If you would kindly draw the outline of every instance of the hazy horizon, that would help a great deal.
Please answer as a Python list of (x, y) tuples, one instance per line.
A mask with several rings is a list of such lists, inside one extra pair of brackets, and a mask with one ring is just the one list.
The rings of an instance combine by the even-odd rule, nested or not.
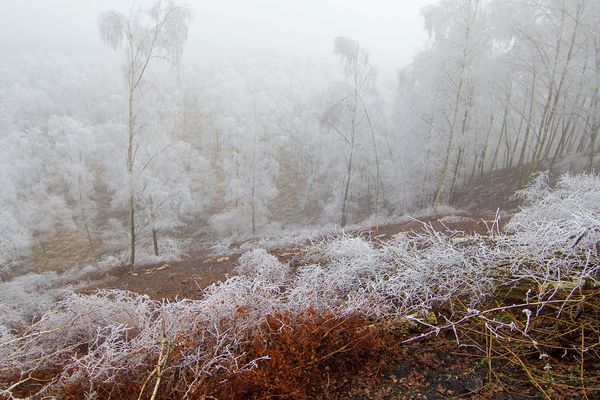
[[(292, 2), (284, 2), (273, 0), (259, 0), (251, 3), (240, 0), (227, 0), (203, 4), (197, 1), (187, 2), (193, 12), (185, 53), (187, 58), (209, 53), (217, 55), (253, 51), (280, 53), (315, 59), (332, 60), (331, 52), (333, 39), (338, 36), (349, 36), (359, 41), (361, 45), (370, 51), (372, 63), (379, 69), (385, 71), (397, 70), (408, 64), (427, 38), (421, 15), (422, 6), (432, 4), (433, 0), (419, 0), (408, 3), (382, 0), (375, 3), (362, 0), (343, 1), (339, 0)], [(97, 20), (100, 13), (112, 9), (126, 13), (131, 3), (126, 1), (106, 0), (93, 0), (84, 2), (72, 0), (25, 0), (17, 2), (4, 0), (0, 17), (0, 36), (6, 39), (0, 41), (0, 53), (12, 54), (37, 50), (70, 54), (108, 54), (109, 50), (102, 44), (98, 34)], [(136, 6), (144, 7), (149, 1), (135, 1)]]

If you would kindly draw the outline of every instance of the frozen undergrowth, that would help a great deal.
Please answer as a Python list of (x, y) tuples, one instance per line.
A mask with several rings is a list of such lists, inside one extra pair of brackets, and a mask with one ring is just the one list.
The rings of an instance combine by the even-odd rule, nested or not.
[[(267, 229), (258, 239), (250, 236), (229, 238), (221, 241), (209, 247), (214, 255), (218, 256), (235, 254), (241, 252), (246, 252), (256, 249), (293, 248), (303, 248), (308, 243), (322, 240), (329, 237), (340, 236), (363, 230), (368, 230), (374, 226), (407, 223), (419, 218), (426, 218), (436, 216), (442, 216), (460, 218), (469, 212), (445, 205), (435, 207), (429, 207), (416, 211), (409, 215), (395, 216), (372, 216), (356, 224), (348, 225), (343, 228), (335, 224), (331, 224), (323, 226), (304, 226), (285, 228), (278, 226), (272, 230)], [(240, 242), (239, 246), (235, 244), (236, 240)], [(193, 249), (197, 249), (194, 245), (189, 245)]]
[[(151, 243), (145, 242), (141, 240), (138, 244), (138, 249), (136, 253), (135, 268), (143, 267), (160, 263), (166, 263), (180, 261), (186, 247), (186, 243), (181, 243), (174, 239), (168, 237), (166, 238), (161, 238), (159, 245), (159, 256), (154, 255), (154, 250)], [(118, 260), (121, 265), (126, 265), (128, 262), (129, 254), (128, 250), (119, 249)]]
[[(575, 282), (596, 281), (598, 269), (598, 236), (600, 208), (600, 178), (594, 175), (564, 176), (554, 190), (549, 188), (543, 174), (527, 189), (519, 193), (528, 203), (513, 218), (504, 234), (493, 228), (488, 235), (467, 237), (443, 234), (430, 229), (421, 234), (400, 234), (386, 242), (375, 242), (347, 235), (329, 236), (305, 248), (302, 255), (303, 266), (294, 270), (263, 249), (253, 249), (240, 258), (236, 276), (208, 287), (200, 301), (159, 302), (124, 291), (101, 291), (92, 295), (68, 294), (49, 283), (59, 281), (42, 279), (27, 284), (30, 290), (19, 293), (17, 281), (2, 285), (0, 323), (0, 382), (13, 382), (26, 378), (33, 372), (61, 366), (60, 372), (39, 393), (52, 393), (74, 382), (87, 382), (86, 390), (92, 397), (96, 386), (104, 385), (137, 368), (151, 368), (156, 359), (161, 360), (166, 348), (173, 348), (182, 343), (195, 343), (178, 349), (180, 357), (162, 367), (190, 373), (194, 380), (174, 384), (192, 387), (218, 371), (236, 372), (255, 365), (239, 365), (241, 342), (269, 316), (278, 314), (297, 315), (317, 314), (360, 315), (377, 320), (402, 317), (426, 312), (459, 296), (475, 308), (501, 285), (521, 279), (532, 279), (541, 284), (564, 281)], [(0, 387), (10, 397), (9, 383)]]
[(73, 269), (60, 273), (54, 271), (42, 273), (30, 273), (19, 276), (9, 281), (0, 283), (0, 325), (14, 331), (25, 329), (31, 321), (38, 317), (46, 310), (52, 307), (56, 303), (76, 290), (88, 286), (86, 278), (92, 274), (106, 273), (120, 264), (119, 260), (113, 257), (108, 257), (95, 265)]
[(541, 173), (529, 187), (515, 194), (525, 200), (526, 204), (511, 220), (506, 229), (511, 234), (504, 244), (508, 253), (518, 255), (512, 259), (513, 273), (520, 276), (529, 276), (541, 282), (565, 279), (594, 279), (598, 271), (597, 260), (600, 249), (600, 180), (598, 176), (583, 174), (574, 176), (566, 175), (561, 178), (553, 190), (549, 185), (549, 173)]

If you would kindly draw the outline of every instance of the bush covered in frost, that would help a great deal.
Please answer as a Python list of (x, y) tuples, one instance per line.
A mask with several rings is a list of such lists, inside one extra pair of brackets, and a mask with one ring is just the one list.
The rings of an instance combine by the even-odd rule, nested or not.
[(600, 249), (600, 177), (591, 174), (565, 175), (560, 178), (555, 188), (551, 188), (549, 183), (550, 177), (548, 173), (538, 174), (529, 187), (515, 194), (524, 200), (526, 205), (512, 218), (507, 227), (508, 234), (503, 247), (505, 253), (510, 255), (514, 273), (521, 276), (529, 276), (539, 281), (554, 281), (564, 279), (594, 279), (598, 272), (598, 257)]

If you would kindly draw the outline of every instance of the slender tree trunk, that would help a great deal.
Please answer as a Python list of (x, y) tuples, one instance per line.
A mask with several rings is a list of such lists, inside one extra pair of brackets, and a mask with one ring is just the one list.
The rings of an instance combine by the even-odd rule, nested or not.
[(430, 180), (431, 176), (431, 162), (430, 162), (432, 150), (431, 149), (431, 139), (433, 135), (433, 122), (434, 116), (433, 111), (428, 121), (429, 128), (426, 135), (425, 140), (425, 148), (427, 149), (424, 162), (425, 173), (421, 187), (421, 207), (423, 207), (430, 202), (431, 198), (431, 191), (429, 185)]
[[(514, 140), (511, 151), (511, 154), (508, 167), (512, 167), (513, 164), (517, 153), (517, 148), (519, 144), (521, 137), (523, 125), (523, 117), (521, 117), (519, 122), (519, 126), (517, 129), (517, 134), (515, 139)], [(526, 108), (527, 104), (524, 104), (524, 109)], [(522, 114), (523, 115), (524, 115), (525, 109)]]
[[(78, 179), (79, 199), (79, 203), (81, 215), (84, 226), (90, 246), (90, 248), (93, 248), (93, 243), (91, 235), (89, 229), (86, 216), (85, 209), (83, 205), (83, 195), (81, 185), (81, 176), (79, 176)], [(80, 162), (81, 160), (81, 154), (80, 156)]]
[(439, 206), (446, 188), (446, 181), (448, 173), (450, 160), (452, 153), (454, 138), (459, 115), (461, 99), (466, 77), (465, 77), (469, 54), (469, 43), (471, 34), (472, 24), (476, 18), (478, 11), (479, 2), (475, 0), (475, 10), (472, 9), (472, 1), (467, 2), (469, 9), (465, 29), (465, 40), (462, 57), (458, 83), (454, 102), (452, 116), (449, 127), (450, 129), (448, 143), (444, 160), (438, 183), (438, 187), (434, 202), (435, 207)]
[(130, 196), (129, 205), (129, 213), (130, 243), (130, 247), (129, 268), (133, 268), (135, 261), (136, 244), (135, 223), (135, 212), (133, 202), (133, 196)]
[[(527, 162), (527, 151), (529, 143), (532, 126), (534, 110), (535, 96), (536, 87), (537, 73), (534, 68), (532, 75), (532, 84), (530, 93), (529, 98), (529, 115), (526, 129), (524, 138), (519, 157), (518, 166), (524, 168), (524, 166)], [(523, 182), (523, 176), (521, 176), (521, 182)]]
[(252, 232), (253, 236), (256, 236), (256, 209), (255, 188), (255, 167), (253, 167), (252, 179), (251, 198), (251, 218)]
[(464, 157), (463, 156), (464, 152), (464, 148), (463, 147), (459, 148), (459, 149), (455, 164), (454, 171), (452, 177), (451, 184), (448, 193), (448, 203), (449, 205), (452, 201), (456, 187), (457, 177), (458, 179), (458, 174), (460, 169), (463, 164)]
[[(569, 143), (572, 143), (572, 139), (576, 128), (576, 117), (572, 112), (569, 116), (566, 126), (562, 131), (562, 133), (552, 159), (552, 165), (558, 159), (563, 157), (565, 150), (568, 152)], [(580, 80), (575, 98), (573, 102), (575, 109), (585, 109), (587, 98), (581, 95), (584, 93), (584, 80)], [(588, 58), (586, 53), (585, 61), (580, 75), (585, 76), (588, 68)]]
[(379, 208), (380, 198), (383, 197), (383, 187), (380, 168), (380, 162), (376, 139), (374, 130), (366, 105), (363, 101), (358, 92), (358, 88), (356, 88), (355, 91), (356, 100), (360, 100), (367, 120), (371, 135), (373, 149), (376, 166), (376, 172), (375, 195), (375, 214), (378, 215), (379, 213)]
[(548, 97), (542, 118), (540, 128), (538, 135), (538, 140), (532, 163), (530, 170), (530, 174), (537, 169), (542, 158), (542, 151), (547, 142), (548, 136), (555, 121), (557, 114), (557, 110), (560, 98), (563, 96), (563, 89), (573, 56), (580, 20), (582, 10), (579, 6), (575, 17), (575, 25), (571, 36), (564, 66), (563, 65), (558, 85), (555, 90), (555, 76), (558, 69), (559, 59), (564, 28), (564, 22), (566, 18), (566, 11), (563, 5), (561, 20), (561, 28), (555, 56), (552, 77), (550, 84)]
[(153, 228), (152, 231), (152, 238), (153, 242), (154, 254), (155, 256), (159, 256), (159, 251), (157, 234), (157, 230)]
[(479, 154), (476, 150), (473, 154), (474, 159), (473, 162), (470, 175), (468, 181), (469, 183), (473, 182), (477, 168), (478, 168), (479, 162), (480, 152)]
[(486, 157), (490, 139), (491, 133), (493, 129), (496, 116), (495, 112), (492, 112), (490, 116), (489, 125), (486, 135), (486, 140), (485, 138), (484, 144), (479, 156), (480, 158), (479, 164), (475, 162), (472, 173), (471, 180), (473, 180), (475, 175), (475, 170), (479, 169), (481, 178), (483, 176)]
[[(348, 205), (350, 188), (350, 184), (352, 176), (353, 160), (354, 148), (353, 150), (354, 143), (354, 139), (353, 137), (346, 171), (346, 180), (343, 189), (342, 207), (341, 214), (341, 226), (345, 227), (347, 223), (348, 209)], [(353, 124), (354, 126), (354, 119)]]
[(464, 163), (464, 157), (465, 147), (462, 143), (467, 133), (469, 124), (470, 111), (472, 107), (473, 91), (473, 86), (471, 86), (469, 90), (469, 97), (468, 106), (465, 110), (463, 117), (462, 124), (460, 140), (461, 142), (455, 164), (447, 199), (449, 204), (451, 202), (453, 197), (460, 170)]
[[(530, 101), (530, 110), (529, 121), (527, 121), (527, 127), (525, 133), (525, 135), (521, 149), (518, 163), (517, 164), (518, 169), (520, 169), (519, 176), (519, 184), (524, 185), (529, 178), (527, 164), (529, 158), (528, 153), (530, 152), (529, 148), (530, 142), (530, 136), (533, 129), (532, 125), (533, 119), (533, 110), (534, 98), (532, 97)], [(535, 87), (535, 82), (532, 86)]]
[(133, 105), (134, 89), (130, 86), (129, 100), (128, 104), (129, 108), (128, 140), (127, 159), (127, 169), (129, 180), (129, 197), (128, 201), (129, 213), (129, 221), (130, 247), (129, 266), (133, 269), (135, 262), (136, 241), (135, 222), (135, 204), (134, 181), (133, 171), (134, 155), (133, 145), (134, 133), (134, 118)]
[(600, 124), (595, 124), (595, 125), (592, 129), (592, 131), (590, 137), (589, 155), (589, 159), (587, 168), (590, 172), (594, 170), (594, 159), (596, 150), (595, 147), (598, 134), (600, 130)]
[(255, 128), (253, 141), (252, 166), (251, 189), (251, 219), (252, 235), (256, 237), (256, 159), (258, 136), (258, 125), (256, 108), (256, 104), (254, 104), (255, 109), (254, 112), (254, 122)]
[(442, 196), (445, 191), (447, 173), (452, 152), (454, 137), (454, 133), (456, 121), (458, 114), (459, 103), (461, 95), (464, 77), (462, 73), (459, 83), (459, 88), (457, 91), (454, 108), (451, 126), (450, 127), (450, 132), (449, 139), (443, 164), (438, 184), (438, 188), (436, 194), (434, 202), (434, 206), (439, 206)]
[(490, 169), (490, 172), (495, 169), (496, 163), (501, 145), (502, 139), (508, 135), (507, 131), (508, 113), (512, 95), (512, 84), (507, 98), (507, 100), (503, 115), (502, 123), (500, 131), (499, 139), (494, 152)]
[(596, 149), (596, 143), (598, 135), (600, 131), (600, 115), (598, 115), (600, 103), (600, 38), (596, 38), (594, 41), (594, 45), (596, 57), (595, 62), (595, 89), (593, 97), (592, 117), (593, 121), (590, 131), (590, 141), (589, 152), (588, 171), (594, 171), (594, 160)]
[(347, 165), (347, 169), (346, 173), (347, 177), (344, 185), (343, 192), (342, 206), (341, 215), (341, 227), (345, 227), (347, 223), (348, 202), (348, 198), (350, 189), (350, 185), (352, 169), (352, 159), (351, 157)]
[(355, 76), (354, 95), (354, 100), (352, 112), (352, 116), (350, 138), (350, 144), (346, 172), (346, 180), (343, 189), (341, 219), (341, 225), (342, 227), (346, 226), (348, 219), (348, 210), (349, 194), (351, 187), (351, 181), (353, 170), (353, 158), (355, 149), (356, 127), (356, 117), (359, 98), (358, 97), (358, 84)]

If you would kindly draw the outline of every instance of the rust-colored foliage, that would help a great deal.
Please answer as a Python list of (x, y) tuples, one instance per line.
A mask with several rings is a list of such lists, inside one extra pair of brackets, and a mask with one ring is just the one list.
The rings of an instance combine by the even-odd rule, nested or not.
[(342, 378), (351, 376), (363, 368), (376, 367), (376, 362), (383, 353), (386, 340), (381, 331), (368, 320), (359, 316), (340, 317), (332, 315), (317, 315), (312, 311), (305, 315), (297, 316), (282, 314), (271, 316), (252, 333), (244, 349), (246, 363), (261, 357), (268, 356), (268, 360), (260, 361), (257, 368), (234, 376), (224, 384), (213, 386), (208, 394), (223, 400), (228, 399), (251, 399), (280, 397), (299, 399), (312, 399), (333, 391), (346, 381)]

